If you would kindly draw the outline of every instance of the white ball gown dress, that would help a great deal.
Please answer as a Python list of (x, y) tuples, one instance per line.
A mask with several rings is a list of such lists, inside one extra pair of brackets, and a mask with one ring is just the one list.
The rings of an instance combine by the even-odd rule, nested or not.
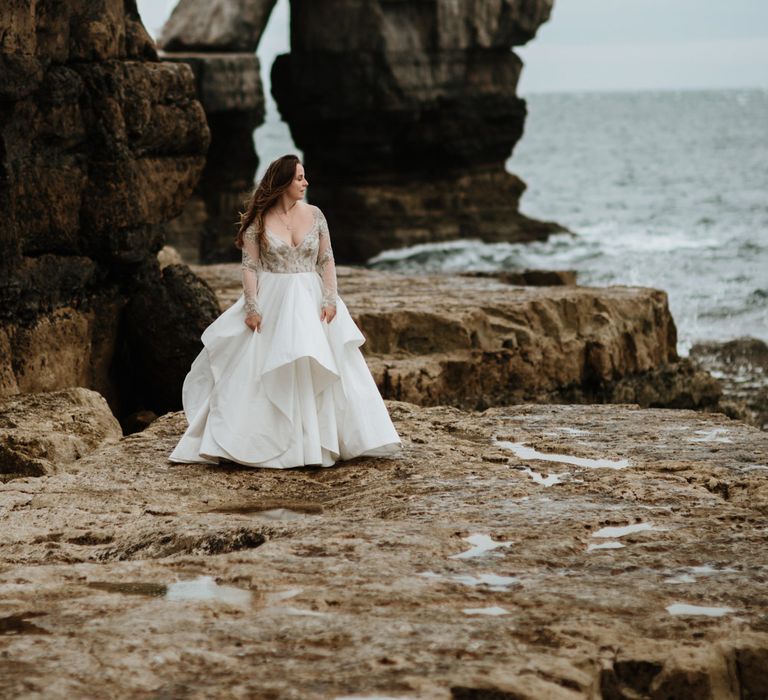
[[(201, 334), (204, 347), (191, 366), (183, 385), (182, 400), (188, 427), (168, 459), (175, 463), (217, 463), (222, 459), (254, 467), (288, 468), (306, 465), (332, 466), (336, 461), (363, 455), (377, 456), (394, 454), (402, 444), (359, 348), (365, 340), (337, 292), (335, 266), (327, 223), (321, 210), (315, 206), (313, 226), (297, 246), (289, 245), (267, 229), (268, 245), (261, 251), (253, 224), (245, 232), (242, 253), (243, 294)], [(261, 332), (252, 331), (244, 322), (248, 310), (262, 314)], [(336, 307), (336, 317), (329, 323), (319, 319), (323, 305)]]

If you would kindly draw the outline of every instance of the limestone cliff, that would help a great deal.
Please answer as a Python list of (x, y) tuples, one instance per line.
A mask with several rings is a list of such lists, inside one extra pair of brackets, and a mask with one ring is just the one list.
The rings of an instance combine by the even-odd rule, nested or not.
[[(148, 289), (174, 295), (154, 257), (162, 242), (161, 224), (180, 212), (203, 168), (210, 138), (203, 110), (196, 98), (192, 71), (186, 66), (158, 62), (154, 45), (142, 25), (133, 0), (72, 0), (68, 2), (14, 0), (4, 3), (0, 39), (0, 228), (0, 395), (48, 390), (77, 385), (97, 388), (119, 412), (138, 400), (165, 410), (179, 404), (158, 399), (144, 376), (157, 360), (145, 337), (132, 331), (153, 316), (132, 319), (131, 299)], [(201, 303), (182, 319), (170, 320), (164, 331), (175, 339), (175, 364), (188, 365), (199, 347), (199, 333), (211, 319), (212, 306)]]
[(189, 262), (218, 262), (237, 259), (239, 252), (233, 244), (239, 212), (252, 188), (258, 161), (253, 138), (254, 130), (264, 122), (265, 106), (259, 62), (255, 52), (276, 0), (180, 0), (163, 29), (159, 43), (161, 60), (188, 64), (195, 74), (198, 97), (204, 107), (211, 131), (211, 148), (201, 180), (181, 215), (169, 225), (168, 239)]

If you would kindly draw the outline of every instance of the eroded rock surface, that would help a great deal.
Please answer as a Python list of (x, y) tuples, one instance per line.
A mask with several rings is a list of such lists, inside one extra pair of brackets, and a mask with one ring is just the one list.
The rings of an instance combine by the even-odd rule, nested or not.
[(166, 226), (166, 239), (181, 252), (186, 262), (216, 262), (237, 260), (240, 253), (234, 243), (239, 211), (244, 210), (244, 202), (252, 187), (258, 160), (253, 141), (253, 132), (264, 121), (265, 105), (258, 57), (253, 53), (161, 52), (162, 61), (173, 63), (182, 63), (190, 66), (195, 76), (197, 95), (204, 108), (211, 133), (211, 144), (203, 173), (195, 190), (186, 203), (183, 212)]
[[(492, 278), (451, 275), (406, 275), (340, 266), (339, 292), (367, 339), (362, 349), (383, 396), (425, 405), (449, 404), (467, 408), (532, 401), (561, 402), (627, 402), (650, 406), (716, 408), (721, 388), (713, 377), (676, 356), (676, 327), (669, 311), (666, 293), (655, 289), (626, 287), (594, 288), (566, 285), (543, 287), (514, 286)], [(194, 266), (193, 270), (214, 288), (223, 310), (242, 294), (239, 265)]]
[(255, 52), (276, 0), (180, 0), (163, 28), (159, 43), (162, 48), (168, 51), (196, 51)]
[(0, 486), (0, 599), (0, 694), (11, 697), (253, 697), (322, 700), (350, 695), (431, 699), (505, 697), (527, 700), (597, 698), (762, 698), (768, 683), (768, 570), (764, 555), (764, 526), (768, 512), (768, 434), (720, 415), (620, 406), (517, 406), (476, 413), (387, 402), (405, 447), (395, 459), (357, 459), (329, 468), (279, 470), (171, 464), (165, 460), (186, 426), (182, 414), (164, 415), (143, 432), (102, 447), (49, 477), (20, 479)]
[[(0, 239), (0, 396), (75, 386), (97, 388), (117, 411), (122, 407), (113, 376), (114, 362), (128, 340), (121, 327), (121, 312), (136, 292), (135, 271), (151, 262), (162, 243), (161, 224), (179, 213), (203, 169), (210, 137), (203, 110), (196, 97), (194, 78), (189, 66), (158, 62), (154, 44), (142, 26), (134, 0), (77, 1), (52, 3), (15, 0), (3, 5), (3, 29), (0, 39)], [(199, 349), (199, 337), (192, 346), (177, 347), (176, 362), (187, 367)], [(156, 265), (153, 281), (160, 283), (160, 270)]]
[(53, 473), (91, 452), (107, 441), (116, 442), (123, 436), (120, 425), (111, 412), (106, 400), (99, 393), (83, 388), (72, 388), (54, 392), (44, 392), (0, 400), (0, 481), (6, 481), (24, 476), (40, 476)]
[(723, 408), (731, 417), (738, 418), (765, 430), (768, 429), (768, 344), (758, 338), (743, 337), (723, 342), (704, 342), (694, 344), (690, 352), (691, 359), (709, 371), (720, 380), (723, 386)]
[(277, 57), (272, 69), (272, 91), (296, 144), (305, 155), (311, 200), (327, 211), (340, 261), (361, 262), (386, 249), (430, 241), (475, 236), (487, 241), (539, 240), (563, 228), (554, 223), (533, 220), (519, 213), (519, 201), (526, 184), (505, 170), (505, 163), (522, 134), (526, 113), (526, 103), (515, 94), (523, 62), (510, 48), (528, 42), (552, 12), (553, 0), (502, 0), (474, 2), (431, 0), (414, 3), (379, 0), (291, 0), (291, 53)]

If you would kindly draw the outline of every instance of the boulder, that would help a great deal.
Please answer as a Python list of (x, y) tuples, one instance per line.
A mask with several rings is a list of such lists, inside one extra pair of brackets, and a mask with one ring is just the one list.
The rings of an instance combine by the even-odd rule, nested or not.
[(162, 30), (159, 45), (167, 51), (255, 52), (276, 0), (180, 0)]
[(193, 194), (187, 201), (183, 212), (166, 227), (167, 240), (182, 253), (185, 262), (231, 261), (239, 259), (240, 251), (234, 245), (238, 212), (244, 209), (244, 202), (252, 189), (258, 160), (253, 141), (253, 132), (264, 121), (265, 105), (258, 58), (252, 53), (180, 53), (160, 52), (162, 60), (171, 63), (184, 63), (191, 67), (196, 79), (198, 97), (204, 107), (211, 132), (211, 145), (205, 169)]
[(181, 391), (184, 379), (193, 361), (202, 348), (201, 336), (204, 330), (219, 314), (216, 297), (208, 285), (183, 264), (170, 264), (161, 269), (156, 260), (140, 271), (141, 283), (125, 310), (125, 363), (121, 370), (121, 380), (129, 384), (123, 391), (126, 396), (133, 386), (133, 405), (149, 409), (158, 414), (181, 408)]
[(758, 338), (748, 337), (742, 337), (723, 342), (714, 341), (694, 343), (690, 351), (690, 358), (698, 366), (710, 372), (721, 381), (723, 389), (723, 408), (730, 416), (743, 420), (764, 430), (768, 429), (768, 344)]
[(30, 476), (50, 475), (59, 471), (108, 442), (116, 442), (123, 436), (120, 426), (103, 397), (94, 391), (79, 387), (52, 392), (32, 393), (10, 398), (0, 399), (0, 482)]

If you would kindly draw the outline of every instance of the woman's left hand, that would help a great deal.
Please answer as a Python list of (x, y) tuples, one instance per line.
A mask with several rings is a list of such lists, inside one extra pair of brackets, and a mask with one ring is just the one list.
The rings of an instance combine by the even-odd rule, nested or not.
[(323, 306), (321, 311), (321, 315), (320, 319), (329, 323), (333, 320), (336, 314), (336, 308), (332, 306)]

